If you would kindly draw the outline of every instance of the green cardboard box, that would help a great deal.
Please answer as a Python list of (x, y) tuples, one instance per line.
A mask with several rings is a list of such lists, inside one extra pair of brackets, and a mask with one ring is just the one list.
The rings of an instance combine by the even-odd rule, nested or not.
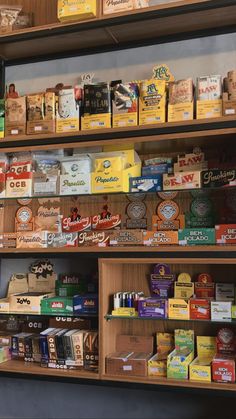
[(82, 294), (86, 292), (87, 291), (85, 281), (77, 276), (71, 275), (61, 275), (59, 279), (56, 282), (56, 295), (60, 296), (61, 297), (72, 297), (75, 295)]
[(179, 230), (179, 245), (211, 245), (216, 244), (215, 231), (215, 229), (211, 228), (202, 228), (200, 229), (187, 229)]
[(41, 315), (46, 314), (44, 315), (53, 314), (72, 315), (73, 313), (73, 300), (72, 298), (60, 297), (52, 297), (54, 298), (49, 298), (41, 302)]

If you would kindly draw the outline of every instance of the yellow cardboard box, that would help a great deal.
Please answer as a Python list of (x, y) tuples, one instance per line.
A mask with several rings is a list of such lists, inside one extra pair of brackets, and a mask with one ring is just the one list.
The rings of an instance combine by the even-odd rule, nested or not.
[(190, 318), (190, 309), (189, 302), (183, 299), (179, 299), (173, 298), (168, 300), (168, 318), (170, 319), (174, 319), (189, 320)]
[(81, 127), (82, 131), (85, 130), (102, 129), (111, 128), (111, 114), (109, 113), (103, 113), (105, 114), (87, 115), (83, 116), (81, 119)]
[(201, 101), (197, 101), (197, 119), (217, 118), (222, 116), (223, 112), (223, 103), (222, 99), (218, 99), (220, 100)]
[(180, 103), (172, 105), (170, 103), (168, 106), (168, 122), (176, 122), (180, 121), (193, 120), (194, 118), (194, 103), (192, 102), (188, 102), (184, 103)]
[(211, 363), (213, 358), (217, 351), (216, 344), (216, 337), (198, 336), (197, 339), (197, 349), (198, 357), (191, 363), (189, 368), (190, 380), (200, 381), (211, 382)]
[(63, 22), (63, 21), (76, 20), (81, 20), (96, 17), (97, 13), (97, 0), (58, 0), (58, 19)]
[(161, 354), (156, 354), (149, 360), (148, 361), (148, 376), (152, 376), (165, 377), (167, 376), (167, 354), (166, 356)]
[(175, 350), (171, 352), (168, 356), (167, 361), (167, 378), (172, 379), (188, 379), (189, 366), (192, 361), (193, 361), (194, 357), (194, 351), (188, 352), (182, 351), (184, 350), (179, 350), (175, 349)]
[(150, 79), (150, 80), (141, 81), (140, 86), (139, 113), (139, 125), (145, 125), (158, 123), (162, 123), (166, 122), (166, 82), (163, 80)]
[(174, 285), (174, 297), (178, 299), (187, 298), (185, 299), (190, 299), (194, 294), (194, 283), (182, 283), (177, 281)]
[(236, 319), (236, 305), (232, 305), (232, 319)]
[(132, 113), (114, 114), (113, 115), (113, 128), (127, 127), (132, 126), (137, 126), (138, 124), (138, 113), (136, 112), (130, 112)]
[[(100, 153), (94, 156), (94, 167), (96, 167), (96, 159), (104, 158), (104, 171), (96, 171), (92, 173), (92, 193), (99, 194), (97, 193), (120, 192), (129, 192), (129, 177), (137, 177), (141, 175), (141, 161), (137, 153), (133, 150), (125, 150), (116, 153), (118, 158), (123, 157), (125, 164), (125, 166), (119, 170), (110, 170), (109, 159), (109, 153)], [(115, 153), (111, 155), (114, 160)]]

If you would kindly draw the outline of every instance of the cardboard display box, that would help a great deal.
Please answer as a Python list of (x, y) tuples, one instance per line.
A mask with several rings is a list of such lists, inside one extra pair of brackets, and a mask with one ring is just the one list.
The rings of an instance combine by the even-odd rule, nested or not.
[(201, 336), (197, 336), (197, 351), (198, 357), (194, 359), (194, 360), (190, 365), (189, 370), (190, 380), (201, 381), (211, 382), (211, 364), (214, 356), (216, 352), (216, 338), (214, 337)]
[(72, 298), (64, 297), (55, 297), (51, 298), (48, 298), (44, 300), (42, 300), (41, 305), (41, 313), (42, 315), (47, 314), (58, 314), (65, 315), (69, 314), (69, 315), (73, 314), (73, 300)]
[(182, 299), (177, 299), (173, 298), (168, 300), (168, 318), (170, 319), (189, 320), (190, 318), (190, 310), (189, 301)]
[(74, 314), (97, 314), (98, 312), (98, 296), (93, 294), (88, 294), (86, 295), (78, 295), (73, 297), (73, 304)]
[(216, 354), (212, 362), (212, 373), (213, 381), (218, 382), (234, 383), (235, 381), (235, 355), (228, 355)]
[(9, 298), (10, 308), (10, 312), (16, 313), (35, 314), (41, 314), (41, 301), (48, 298), (52, 297), (55, 295), (52, 293), (40, 293), (34, 292), (36, 293), (26, 293), (22, 294), (12, 295)]
[(153, 337), (140, 336), (118, 335), (116, 341), (116, 352), (111, 354), (106, 357), (106, 373), (110, 375), (138, 376), (147, 376), (148, 368), (148, 361), (151, 357), (153, 350)]
[(211, 312), (210, 301), (209, 299), (201, 299), (194, 298), (190, 299), (190, 319), (197, 320), (210, 320), (211, 316)]

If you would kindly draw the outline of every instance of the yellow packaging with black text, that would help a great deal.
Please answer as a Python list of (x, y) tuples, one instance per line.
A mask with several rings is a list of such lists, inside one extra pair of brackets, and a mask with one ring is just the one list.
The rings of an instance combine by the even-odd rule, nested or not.
[(216, 337), (201, 336), (197, 336), (197, 351), (198, 357), (194, 359), (190, 365), (189, 370), (190, 380), (200, 381), (211, 382), (211, 365), (213, 358), (217, 351), (216, 344)]
[(123, 150), (123, 151), (107, 153), (99, 153), (94, 155), (93, 160), (92, 187), (92, 193), (122, 192), (129, 192), (129, 178), (139, 176), (141, 175), (141, 161), (137, 153), (133, 150)]
[(194, 118), (194, 103), (192, 102), (185, 102), (187, 103), (169, 104), (168, 107), (168, 122), (177, 122), (182, 121), (193, 120)]
[(162, 123), (166, 122), (166, 82), (163, 80), (150, 79), (150, 80), (141, 81), (140, 86), (139, 111), (139, 125), (145, 125), (158, 123)]
[(58, 0), (58, 18), (60, 21), (81, 20), (96, 17), (97, 13), (97, 0)]
[(189, 320), (190, 318), (190, 308), (189, 303), (187, 300), (181, 299), (172, 298), (168, 300), (168, 315), (169, 319), (174, 319)]
[(197, 101), (197, 119), (201, 119), (216, 118), (221, 117), (223, 113), (223, 103), (222, 99), (217, 99), (219, 100), (207, 100)]

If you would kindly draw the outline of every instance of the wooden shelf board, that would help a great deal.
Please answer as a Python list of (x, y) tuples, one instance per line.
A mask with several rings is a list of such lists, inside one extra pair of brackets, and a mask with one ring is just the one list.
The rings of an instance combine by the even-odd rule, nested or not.
[(15, 360), (11, 360), (0, 364), (0, 376), (1, 372), (10, 373), (14, 373), (30, 375), (50, 376), (83, 379), (91, 379), (95, 380), (99, 378), (99, 374), (87, 371), (71, 370), (65, 370), (49, 368), (44, 368), (35, 363), (26, 362), (22, 361)]
[(212, 383), (184, 380), (174, 380), (165, 378), (139, 377), (131, 377), (115, 376), (111, 376), (103, 373), (102, 378), (103, 380), (114, 381), (129, 383), (134, 383), (154, 385), (167, 386), (173, 387), (190, 388), (200, 389), (215, 390), (236, 391), (236, 384), (226, 383), (220, 383), (210, 382)]
[(8, 136), (0, 141), (0, 147), (6, 152), (13, 152), (20, 147), (22, 151), (27, 150), (57, 149), (59, 144), (64, 148), (75, 148), (111, 145), (116, 141), (117, 145), (135, 144), (144, 148), (150, 143), (152, 147), (159, 149), (172, 149), (174, 141), (175, 148), (196, 146), (196, 142), (200, 145), (208, 144), (214, 146), (224, 138), (224, 142), (227, 137), (232, 145), (235, 141), (236, 127), (236, 118), (230, 116), (212, 119), (196, 120), (186, 122), (169, 123), (123, 128), (115, 128), (96, 130), (79, 131), (74, 133), (26, 135), (12, 136)]
[[(33, 59), (37, 61), (50, 57), (54, 59), (58, 55), (70, 56), (74, 54), (86, 54), (98, 50), (110, 50), (126, 48), (135, 42), (134, 46), (164, 42), (177, 39), (178, 35), (182, 39), (199, 36), (201, 31), (208, 33), (213, 30), (215, 34), (221, 31), (234, 30), (236, 6), (232, 0), (183, 0), (126, 13), (121, 13), (80, 22), (69, 23), (65, 24), (58, 23), (21, 30), (10, 34), (0, 35), (0, 55), (11, 64), (18, 62), (27, 62)], [(141, 32), (139, 23), (143, 23)]]
[(6, 254), (15, 254), (13, 255), (22, 254), (56, 254), (78, 254), (80, 253), (85, 254), (96, 253), (101, 254), (130, 253), (128, 254), (137, 253), (157, 253), (157, 257), (159, 253), (172, 253), (177, 252), (184, 253), (188, 253), (188, 252), (197, 254), (198, 253), (210, 252), (217, 253), (222, 252), (227, 254), (227, 252), (236, 252), (236, 245), (221, 245), (216, 246), (212, 245), (206, 246), (168, 246), (150, 247), (146, 246), (126, 247), (86, 247), (64, 248), (46, 248), (14, 249), (0, 249), (0, 255)]

